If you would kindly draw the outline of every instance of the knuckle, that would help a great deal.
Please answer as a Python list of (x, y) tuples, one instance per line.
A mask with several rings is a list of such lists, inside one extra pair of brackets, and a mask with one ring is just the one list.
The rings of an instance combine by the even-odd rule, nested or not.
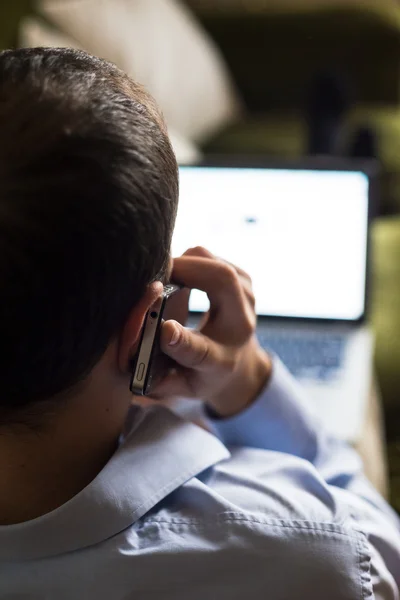
[(237, 285), (239, 281), (237, 272), (233, 266), (227, 263), (221, 262), (219, 266), (219, 274), (221, 283), (224, 284), (228, 283), (229, 284), (236, 283)]
[(203, 340), (203, 343), (198, 346), (194, 353), (193, 360), (193, 366), (198, 368), (205, 364), (209, 358), (210, 349), (208, 344)]
[(248, 292), (248, 300), (253, 310), (255, 308), (256, 304), (256, 299), (254, 294), (252, 290)]
[(208, 257), (206, 258), (212, 257), (212, 255), (207, 249), (202, 246), (197, 246), (193, 248), (192, 247), (191, 251), (193, 254), (194, 255), (202, 257)]
[(228, 374), (231, 373), (236, 369), (237, 365), (237, 360), (233, 354), (231, 353), (226, 353), (224, 357), (221, 360), (220, 364), (220, 368), (223, 372)]
[(183, 328), (182, 327), (180, 331), (179, 346), (184, 350), (182, 351), (186, 351), (190, 350), (192, 345), (187, 331)]
[(210, 350), (209, 345), (203, 335), (197, 331), (193, 331), (189, 332), (185, 331), (184, 335), (182, 336), (181, 345), (183, 351), (186, 355), (187, 359), (187, 365), (191, 368), (199, 368), (207, 362), (209, 358)]
[(247, 314), (244, 319), (242, 327), (243, 335), (248, 339), (254, 334), (256, 327), (256, 317), (254, 313), (252, 314)]
[(251, 286), (252, 284), (252, 280), (251, 276), (246, 272), (248, 271), (243, 271), (243, 276), (250, 284)]

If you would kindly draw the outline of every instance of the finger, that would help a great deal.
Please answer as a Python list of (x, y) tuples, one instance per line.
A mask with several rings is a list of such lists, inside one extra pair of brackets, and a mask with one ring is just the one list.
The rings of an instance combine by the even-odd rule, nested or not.
[(187, 287), (201, 290), (207, 293), (213, 310), (218, 310), (224, 304), (224, 311), (231, 320), (232, 313), (239, 314), (243, 310), (244, 294), (239, 276), (236, 270), (231, 266), (224, 262), (214, 259), (195, 256), (184, 256), (174, 260), (173, 280)]
[(185, 377), (184, 373), (175, 370), (170, 372), (162, 381), (158, 383), (154, 390), (151, 393), (151, 398), (157, 401), (162, 400), (165, 402), (166, 400), (181, 397), (189, 398), (198, 396), (189, 383), (190, 379)]
[(215, 369), (216, 366), (224, 362), (224, 353), (221, 346), (197, 331), (187, 329), (183, 327), (175, 321), (167, 321), (162, 326), (160, 343), (162, 351), (176, 362), (179, 366), (200, 372)]
[[(240, 278), (246, 297), (249, 302), (253, 310), (255, 308), (256, 302), (253, 290), (252, 284), (252, 280), (249, 274), (244, 270), (240, 267), (235, 264), (220, 258), (217, 259), (224, 262), (234, 268), (238, 274)], [(193, 250), (204, 252), (204, 256), (209, 255), (209, 257), (212, 257), (211, 253), (205, 249), (200, 247)]]
[(228, 261), (224, 261), (228, 264), (233, 267), (242, 278), (247, 281), (251, 283), (251, 278), (249, 274), (244, 270), (240, 267)]
[(182, 255), (185, 256), (196, 256), (206, 258), (215, 258), (215, 256), (209, 251), (206, 248), (199, 246), (191, 248), (190, 248)]
[(240, 267), (233, 263), (222, 258), (218, 258), (213, 255), (210, 251), (203, 247), (199, 246), (193, 248), (189, 248), (182, 256), (196, 256), (200, 257), (213, 259), (218, 260), (229, 265), (234, 268), (242, 280), (243, 286), (246, 292), (246, 295), (251, 303), (254, 307), (255, 302), (253, 293), (252, 288), (252, 281), (250, 275)]
[(249, 274), (241, 268), (234, 264), (228, 261), (224, 261), (223, 259), (219, 259), (226, 263), (235, 269), (239, 276), (245, 293), (246, 297), (250, 304), (254, 310), (256, 302), (255, 298), (252, 285), (252, 280)]
[(220, 257), (217, 257), (210, 252), (210, 251), (205, 248), (201, 246), (190, 248), (181, 256), (196, 256), (206, 258), (215, 259), (227, 264), (231, 266), (236, 270), (238, 274), (246, 280), (251, 282), (251, 278), (249, 274), (244, 270), (240, 267), (233, 263)]
[(254, 309), (256, 302), (251, 280), (249, 277), (245, 277), (240, 275), (240, 278), (243, 289), (247, 300), (252, 308), (253, 309)]
[(204, 247), (198, 246), (189, 249), (185, 252), (184, 256), (196, 256), (218, 260), (229, 265), (234, 268), (240, 277), (242, 282), (243, 287), (247, 298), (253, 308), (255, 307), (255, 299), (252, 287), (252, 280), (249, 274), (244, 270), (240, 267), (235, 264), (220, 257), (217, 257)]

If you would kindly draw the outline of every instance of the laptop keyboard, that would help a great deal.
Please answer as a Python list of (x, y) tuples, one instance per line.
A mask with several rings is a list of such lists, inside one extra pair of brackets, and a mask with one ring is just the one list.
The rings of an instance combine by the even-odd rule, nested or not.
[(336, 377), (343, 364), (345, 352), (347, 337), (336, 334), (320, 334), (311, 332), (298, 334), (275, 330), (262, 332), (258, 335), (260, 343), (265, 349), (271, 351), (277, 355), (295, 377), (302, 378), (306, 377), (323, 381), (330, 381)]

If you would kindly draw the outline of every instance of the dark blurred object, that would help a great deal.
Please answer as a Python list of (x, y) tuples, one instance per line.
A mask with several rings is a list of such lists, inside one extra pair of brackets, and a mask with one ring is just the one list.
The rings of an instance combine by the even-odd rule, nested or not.
[(332, 69), (345, 75), (354, 85), (356, 103), (397, 103), (400, 99), (400, 87), (397, 82), (400, 69), (400, 2), (394, 0), (186, 0), (221, 48), (247, 104), (251, 112), (272, 109), (290, 110), (303, 105), (305, 85), (321, 72)]
[[(328, 153), (360, 156), (368, 146), (382, 166), (382, 196), (380, 205), (383, 214), (400, 214), (400, 3), (396, 0), (259, 0), (185, 0), (192, 7), (221, 49), (243, 96), (248, 110), (247, 119), (230, 127), (205, 144), (205, 151), (213, 153), (244, 153), (263, 154), (284, 158), (297, 158), (309, 153)], [(367, 129), (376, 137), (374, 143), (367, 143), (361, 129)], [(319, 86), (321, 92), (319, 101), (311, 103), (310, 98)], [(329, 88), (333, 93), (332, 99), (326, 98)], [(304, 115), (303, 108), (308, 102), (308, 109)], [(325, 103), (325, 116), (320, 115)], [(342, 110), (342, 126), (338, 124)]]
[[(391, 485), (391, 501), (395, 509), (400, 513), (400, 438), (389, 442), (388, 449), (389, 469), (389, 473)], [(397, 428), (400, 426), (399, 420), (395, 421)]]
[(369, 127), (365, 126), (355, 131), (354, 137), (349, 148), (349, 156), (356, 158), (369, 158), (378, 159), (378, 153), (377, 138), (375, 132)]
[(339, 156), (344, 154), (344, 121), (351, 104), (349, 85), (340, 74), (327, 71), (317, 75), (312, 82), (307, 97), (304, 111), (308, 134), (306, 153), (312, 155), (335, 155)]

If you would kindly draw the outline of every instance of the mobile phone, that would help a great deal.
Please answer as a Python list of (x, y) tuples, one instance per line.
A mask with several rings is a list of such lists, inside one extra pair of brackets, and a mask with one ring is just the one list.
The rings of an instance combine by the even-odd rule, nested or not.
[(168, 356), (161, 352), (160, 343), (161, 326), (164, 321), (174, 317), (170, 312), (170, 299), (177, 295), (184, 288), (174, 284), (169, 284), (164, 287), (163, 293), (160, 297), (147, 313), (143, 327), (138, 350), (132, 362), (132, 373), (130, 389), (133, 394), (140, 395), (149, 395), (156, 386), (166, 375), (169, 369), (173, 367), (174, 362)]

